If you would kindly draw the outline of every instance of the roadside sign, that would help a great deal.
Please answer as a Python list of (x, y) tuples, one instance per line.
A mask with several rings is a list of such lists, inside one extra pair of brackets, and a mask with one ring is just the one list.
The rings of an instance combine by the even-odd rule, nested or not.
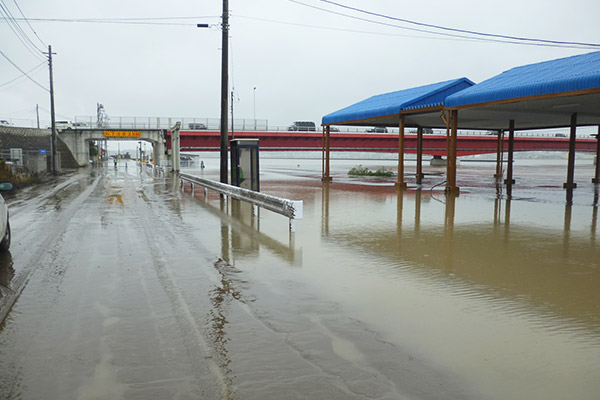
[(114, 130), (105, 130), (104, 132), (104, 136), (107, 137), (121, 137), (125, 138), (136, 137), (141, 137), (141, 131), (134, 131)]

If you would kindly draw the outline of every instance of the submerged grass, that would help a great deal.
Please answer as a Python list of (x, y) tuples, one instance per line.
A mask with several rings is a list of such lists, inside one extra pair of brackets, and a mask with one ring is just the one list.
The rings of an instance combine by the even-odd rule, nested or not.
[(382, 167), (374, 171), (370, 170), (362, 165), (358, 165), (350, 170), (348, 173), (349, 176), (366, 176), (389, 177), (393, 177), (395, 173)]

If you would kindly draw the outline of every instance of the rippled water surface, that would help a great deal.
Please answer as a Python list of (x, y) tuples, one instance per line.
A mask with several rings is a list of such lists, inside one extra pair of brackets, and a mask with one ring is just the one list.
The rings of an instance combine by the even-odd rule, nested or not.
[[(347, 177), (345, 172), (357, 164), (354, 160), (333, 160), (334, 180), (329, 186), (299, 177), (313, 177), (320, 172), (320, 161), (300, 160), (295, 163), (267, 159), (262, 161), (263, 171), (269, 172), (262, 183), (265, 192), (278, 192), (284, 197), (304, 200), (305, 216), (299, 223), (287, 260), (271, 268), (262, 265), (264, 246), (257, 245), (254, 252), (237, 253), (240, 249), (231, 249), (237, 265), (269, 280), (275, 275), (285, 282), (301, 282), (317, 291), (318, 297), (301, 300), (318, 308), (321, 300), (337, 305), (339, 318), (359, 321), (380, 334), (382, 340), (414, 353), (426, 363), (447, 372), (475, 398), (595, 398), (600, 388), (597, 379), (600, 363), (600, 245), (597, 233), (597, 189), (589, 183), (593, 175), (592, 161), (578, 163), (576, 179), (581, 182), (575, 192), (573, 204), (567, 205), (565, 191), (561, 189), (566, 173), (564, 160), (526, 160), (516, 163), (516, 182), (511, 199), (496, 188), (493, 178), (494, 164), (464, 163), (459, 170), (460, 197), (446, 197), (435, 185), (444, 179), (431, 167), (422, 190), (410, 189), (399, 197), (389, 182), (372, 179)], [(333, 350), (351, 361), (365, 356), (353, 346), (341, 344), (332, 339)], [(382, 166), (394, 169), (394, 161), (362, 161), (373, 169)], [(261, 221), (261, 231), (278, 237), (277, 227)]]

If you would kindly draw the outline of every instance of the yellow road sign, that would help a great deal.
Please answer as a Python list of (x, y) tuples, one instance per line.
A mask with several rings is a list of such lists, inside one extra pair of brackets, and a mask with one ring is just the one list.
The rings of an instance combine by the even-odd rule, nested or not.
[(105, 130), (104, 132), (104, 136), (107, 137), (121, 137), (125, 138), (136, 137), (141, 137), (141, 131), (133, 131), (113, 130)]

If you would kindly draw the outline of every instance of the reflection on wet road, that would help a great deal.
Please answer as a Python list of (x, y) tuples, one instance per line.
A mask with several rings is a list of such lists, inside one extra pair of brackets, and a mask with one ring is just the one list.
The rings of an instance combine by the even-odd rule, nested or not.
[[(319, 178), (320, 160), (262, 160), (261, 191), (304, 202), (304, 218), (290, 236), (286, 218), (260, 209), (256, 214), (248, 204), (221, 199), (217, 194), (180, 185), (169, 177), (154, 176), (135, 168), (99, 169), (65, 176), (55, 185), (27, 190), (10, 199), (13, 248), (0, 258), (0, 301), (16, 300), (0, 330), (0, 399), (76, 398), (211, 399), (419, 399), (594, 398), (600, 389), (597, 379), (600, 363), (600, 245), (597, 232), (598, 192), (592, 185), (580, 185), (571, 203), (565, 203), (565, 192), (547, 182), (560, 182), (563, 169), (545, 166), (543, 177), (524, 167), (510, 199), (482, 182), (493, 166), (468, 165), (460, 174), (463, 191), (459, 197), (446, 197), (438, 190), (430, 190), (441, 178), (432, 173), (425, 178), (425, 188), (398, 195), (390, 183), (347, 178), (344, 161), (334, 165), (334, 182), (322, 186)], [(208, 159), (204, 177), (218, 176), (218, 163)]]

